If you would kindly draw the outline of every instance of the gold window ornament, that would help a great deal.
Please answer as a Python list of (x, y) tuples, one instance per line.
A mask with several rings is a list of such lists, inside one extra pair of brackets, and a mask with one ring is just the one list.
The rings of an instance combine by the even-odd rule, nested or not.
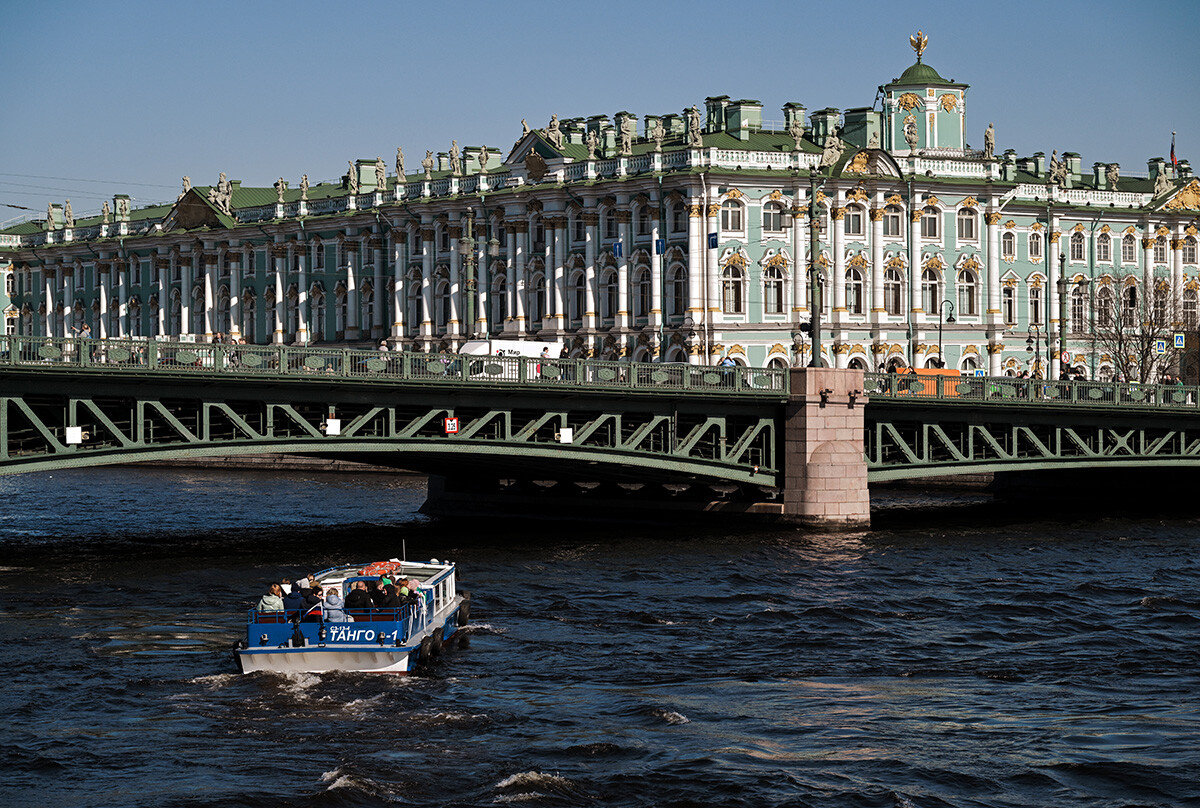
[(952, 113), (958, 110), (958, 97), (952, 93), (944, 93), (939, 100), (939, 105), (947, 112)]
[(899, 97), (897, 104), (900, 109), (906, 111), (919, 107), (922, 103), (920, 97), (911, 92), (906, 92)]

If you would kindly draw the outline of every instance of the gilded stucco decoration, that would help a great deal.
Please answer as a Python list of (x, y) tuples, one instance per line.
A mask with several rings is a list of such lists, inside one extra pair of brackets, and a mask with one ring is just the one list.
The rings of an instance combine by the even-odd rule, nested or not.
[(1111, 230), (1110, 225), (1106, 224), (1101, 227), (1099, 232), (1103, 234), (1104, 233), (1109, 233)]
[(728, 354), (738, 354), (746, 357), (746, 352), (744, 347), (740, 344), (736, 344), (728, 349)]
[(1133, 286), (1137, 286), (1138, 282), (1135, 276), (1129, 275), (1125, 277), (1123, 282), (1123, 286), (1127, 288)]
[(1085, 275), (1081, 273), (1077, 273), (1071, 280), (1072, 282), (1077, 284), (1085, 282), (1087, 279)]
[(958, 100), (957, 96), (951, 93), (944, 93), (939, 99), (939, 105), (947, 112), (953, 113), (957, 111), (958, 107)]
[(1015, 288), (1018, 284), (1018, 280), (1013, 277), (1005, 277), (1001, 282), (1003, 287), (1010, 288)]
[(978, 202), (973, 196), (969, 196), (961, 202), (961, 206), (967, 208), (974, 208), (978, 206)]
[(1136, 234), (1137, 230), (1136, 226), (1130, 225), (1123, 232), (1123, 234), (1127, 234), (1131, 235)]
[(1200, 282), (1196, 281), (1198, 280), (1194, 278), (1185, 282), (1185, 289), (1192, 291), (1200, 290)]
[(786, 270), (789, 265), (789, 260), (784, 254), (780, 253), (772, 254), (763, 262), (763, 266), (767, 268), (780, 268)]
[(1042, 232), (1046, 227), (1040, 222), (1035, 222), (1030, 225), (1030, 229), (1035, 232)]
[(903, 206), (903, 200), (899, 194), (894, 194), (885, 200), (885, 205), (890, 205)]
[(1104, 286), (1109, 286), (1113, 285), (1114, 281), (1112, 277), (1108, 275), (1102, 275), (1098, 280), (1099, 285)]
[(1084, 232), (1085, 229), (1081, 222), (1079, 223), (1072, 228), (1072, 232)]
[(866, 350), (863, 345), (859, 344), (854, 344), (849, 351), (850, 355), (861, 354), (865, 356), (866, 354)]
[(968, 345), (963, 348), (962, 353), (964, 356), (971, 355), (978, 355), (979, 352), (977, 346), (972, 345)]
[(1029, 279), (1029, 286), (1034, 289), (1042, 289), (1044, 282), (1042, 276), (1035, 275)]
[(1005, 229), (1011, 230), (1015, 229), (1016, 225), (1015, 221), (1011, 220), (1004, 223)]
[(1166, 236), (1170, 235), (1170, 230), (1165, 226), (1161, 226), (1154, 232), (1158, 236)]
[[(992, 343), (987, 346), (988, 353), (993, 355), (1002, 352), (1005, 347), (1003, 343)], [(1009, 359), (1005, 366), (1011, 367), (1016, 366), (1017, 360), (1013, 359)]]
[(910, 92), (906, 92), (901, 95), (897, 101), (897, 105), (901, 110), (908, 111), (921, 106), (922, 102), (921, 98), (914, 93)]
[(816, 204), (820, 205), (825, 202), (828, 198), (824, 192), (824, 191), (819, 189), (816, 194), (815, 200)]
[(969, 270), (977, 272), (981, 269), (981, 265), (974, 255), (969, 255), (962, 261), (960, 269), (965, 270)]
[(769, 194), (767, 198), (772, 201), (780, 201), (783, 197), (783, 193), (779, 189), (775, 189)]
[(850, 346), (846, 343), (837, 343), (834, 348), (835, 354), (841, 355), (845, 355), (849, 352)]
[(1169, 210), (1200, 209), (1200, 180), (1193, 179), (1190, 183), (1183, 188), (1171, 199), (1164, 205), (1164, 209)]
[(895, 343), (890, 346), (891, 352), (896, 353), (903, 353), (903, 347), (900, 343)]
[(903, 258), (899, 256), (894, 256), (887, 261), (885, 265), (885, 269), (891, 269), (902, 270), (906, 268), (906, 265)]
[(782, 354), (786, 355), (788, 351), (783, 345), (779, 343), (774, 343), (768, 350), (768, 355), (777, 354)]
[(867, 172), (868, 162), (868, 154), (864, 151), (860, 151), (844, 168), (842, 173), (853, 174), (861, 174)]
[(861, 186), (859, 186), (848, 192), (846, 197), (848, 201), (856, 201), (869, 202), (869, 196)]
[(744, 197), (744, 195), (742, 191), (736, 188), (732, 188), (727, 191), (725, 195), (727, 199), (740, 199)]
[(746, 257), (739, 252), (735, 251), (728, 256), (724, 263), (724, 266), (731, 267), (745, 268), (747, 264)]
[(847, 263), (847, 267), (858, 268), (864, 269), (869, 268), (869, 262), (865, 256), (861, 254), (856, 254)]
[(885, 353), (889, 350), (889, 346), (885, 344), (873, 344), (872, 347), (872, 352), (876, 355), (880, 355)]
[(940, 204), (940, 200), (934, 195), (930, 195), (925, 201), (925, 206), (936, 206)]
[(1196, 236), (1198, 233), (1197, 227), (1193, 224), (1188, 226), (1185, 230), (1185, 234), (1189, 236)]

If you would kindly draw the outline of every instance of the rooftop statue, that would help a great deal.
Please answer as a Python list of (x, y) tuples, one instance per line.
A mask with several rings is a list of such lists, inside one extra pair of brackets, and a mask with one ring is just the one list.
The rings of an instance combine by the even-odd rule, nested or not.
[(401, 182), (405, 176), (405, 170), (404, 157), (402, 147), (397, 147), (395, 163), (397, 181)]
[(306, 173), (302, 177), (300, 184), (301, 197), (301, 201), (307, 201), (308, 199), (309, 181)]
[[(217, 185), (209, 189), (208, 200), (220, 211), (226, 215), (231, 215), (232, 186), (225, 173), (221, 171)], [(128, 205), (126, 200), (119, 200), (117, 214), (121, 216), (123, 206), (127, 211)]]
[(1160, 170), (1156, 178), (1153, 193), (1156, 197), (1165, 193), (1171, 190), (1173, 184), (1164, 171)]
[(53, 203), (48, 203), (47, 216), (46, 221), (47, 227), (46, 229), (51, 231), (55, 229), (55, 221)]
[(622, 156), (628, 156), (632, 155), (632, 145), (634, 136), (636, 132), (636, 126), (635, 119), (631, 116), (625, 116), (622, 120), (620, 125), (621, 145), (620, 152)]
[(477, 159), (479, 163), (481, 174), (487, 174), (488, 171), (487, 166), (490, 156), (488, 148), (486, 145), (482, 145), (477, 155)]
[[(129, 200), (126, 198), (121, 198), (117, 200), (117, 212), (118, 218), (124, 221), (128, 221), (130, 210)], [(224, 173), (220, 176), (224, 177)]]
[(108, 201), (104, 201), (102, 207), (101, 213), (102, 223), (106, 225), (110, 223), (111, 211)]
[(425, 179), (430, 180), (434, 165), (433, 152), (427, 149), (426, 155), (421, 164), (424, 171)]
[(383, 191), (386, 187), (386, 166), (380, 155), (377, 159), (375, 166), (376, 187), (378, 191)]
[(662, 143), (664, 136), (664, 128), (661, 122), (656, 118), (651, 120), (649, 127), (648, 136), (654, 143), (654, 148), (655, 152), (661, 152), (662, 148)]
[(592, 130), (587, 133), (585, 140), (585, 145), (587, 149), (587, 159), (592, 160), (596, 159), (596, 153), (598, 146), (598, 138), (594, 130)]
[(356, 167), (353, 161), (348, 161), (347, 186), (351, 194), (357, 194), (359, 189), (358, 175)]
[(462, 172), (462, 166), (460, 152), (456, 140), (452, 140), (452, 145), (449, 151), (449, 160), (451, 172), (453, 176), (461, 176)]
[(177, 202), (181, 200), (191, 189), (190, 177), (186, 175), (182, 177), (182, 190), (177, 198)]
[(1119, 178), (1119, 164), (1114, 163), (1107, 166), (1106, 173), (1106, 179), (1109, 190), (1116, 191), (1117, 189)]
[(920, 29), (915, 36), (910, 36), (910, 46), (916, 51), (918, 63), (921, 62), (922, 55), (927, 46), (928, 38)]
[(843, 153), (844, 147), (838, 135), (838, 128), (834, 125), (826, 137), (824, 148), (819, 164), (819, 168), (822, 169), (832, 166), (840, 159)]
[(703, 142), (701, 132), (701, 127), (700, 114), (696, 105), (693, 105), (690, 109), (686, 111), (688, 142), (689, 146), (702, 146)]
[(984, 136), (984, 142), (983, 155), (984, 159), (989, 160), (994, 159), (995, 140), (994, 127), (994, 123), (990, 123), (985, 131)]
[(911, 150), (915, 150), (919, 137), (915, 118), (911, 112), (906, 117), (904, 121), (904, 137), (906, 142)]
[(563, 141), (563, 136), (561, 132), (559, 122), (556, 114), (552, 114), (551, 120), (546, 130), (546, 138), (556, 149), (561, 149)]
[(64, 226), (66, 229), (70, 229), (74, 227), (74, 219), (73, 212), (70, 200), (66, 199), (64, 207)]
[(805, 130), (803, 121), (799, 115), (793, 118), (788, 128), (788, 134), (794, 139), (794, 147), (793, 151), (797, 152), (801, 151), (801, 144)]
[(521, 118), (522, 132), (522, 137), (528, 135), (530, 130), (525, 118)]
[(880, 147), (880, 136), (878, 131), (871, 132), (871, 134), (866, 147), (877, 149)]
[(288, 186), (287, 181), (281, 177), (274, 183), (274, 187), (277, 193), (277, 203), (282, 204), (284, 201), (284, 193)]

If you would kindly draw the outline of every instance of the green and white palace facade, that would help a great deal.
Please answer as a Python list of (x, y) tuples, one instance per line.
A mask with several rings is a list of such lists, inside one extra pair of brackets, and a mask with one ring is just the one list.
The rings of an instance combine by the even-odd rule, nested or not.
[[(50, 203), (45, 217), (0, 230), (0, 297), (8, 333), (62, 337), (87, 324), (98, 338), (242, 339), (259, 344), (388, 344), (403, 350), (454, 351), (471, 336), (564, 340), (574, 356), (650, 361), (788, 366), (810, 363), (813, 288), (819, 289), (822, 362), (835, 367), (945, 366), (997, 375), (1031, 369), (1030, 333), (1067, 353), (1088, 378), (1105, 377), (1110, 364), (1091, 337), (1106, 305), (1135, 311), (1152, 285), (1168, 283), (1181, 296), (1181, 326), (1195, 330), (1200, 284), (1197, 249), (1200, 186), (1186, 161), (1148, 160), (1148, 177), (1124, 176), (1114, 163), (1083, 164), (1078, 154), (1020, 156), (995, 150), (995, 129), (979, 127), (983, 149), (967, 147), (966, 85), (947, 79), (919, 60), (883, 88), (876, 107), (809, 111), (797, 102), (782, 106), (782, 121), (764, 121), (762, 103), (719, 96), (677, 114), (554, 118), (544, 129), (526, 129), (508, 152), (468, 146), (419, 159), (354, 159), (340, 180), (309, 185), (307, 179), (252, 189), (235, 180), (185, 188), (174, 204), (140, 208), (120, 193), (98, 214), (75, 219), (67, 204)], [(1069, 295), (1066, 346), (1059, 346), (1059, 294)]]

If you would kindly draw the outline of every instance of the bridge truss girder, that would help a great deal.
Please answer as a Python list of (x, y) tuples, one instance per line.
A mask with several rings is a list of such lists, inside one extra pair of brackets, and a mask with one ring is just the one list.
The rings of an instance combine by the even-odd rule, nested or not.
[[(161, 385), (138, 379), (106, 379), (81, 392), (79, 384), (17, 378), (7, 381), (0, 402), (0, 474), (154, 460), (234, 454), (293, 453), (346, 457), (434, 473), (483, 473), (578, 481), (723, 482), (775, 487), (778, 475), (776, 413), (758, 403), (649, 398), (620, 400), (613, 396), (425, 388), (419, 390), (306, 383), (223, 384), (219, 391), (192, 384)], [(86, 437), (80, 445), (67, 444), (67, 427), (79, 427)], [(444, 418), (458, 418), (459, 433), (446, 435)], [(330, 418), (340, 420), (340, 435), (327, 435)], [(567, 428), (574, 430), (571, 444), (559, 441)]]
[(1177, 415), (1156, 417), (1141, 413), (1032, 413), (1014, 410), (971, 410), (961, 405), (902, 408), (879, 406), (868, 412), (865, 433), (865, 456), (870, 482), (973, 473), (1062, 468), (1136, 466), (1159, 467), (1171, 465), (1200, 466), (1200, 425)]

